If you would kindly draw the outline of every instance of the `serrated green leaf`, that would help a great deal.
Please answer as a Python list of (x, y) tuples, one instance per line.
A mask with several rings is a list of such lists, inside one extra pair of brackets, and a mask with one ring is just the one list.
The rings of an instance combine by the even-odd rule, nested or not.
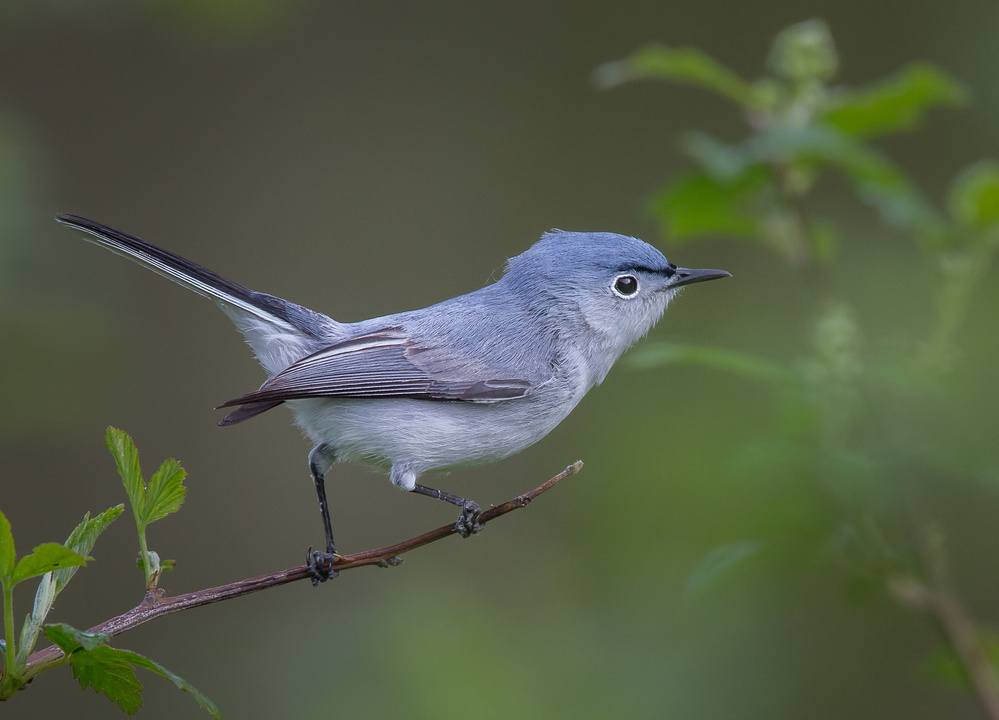
[(16, 555), (14, 541), (10, 524), (2, 512), (0, 512), (0, 581), (6, 584), (11, 576), (15, 567)]
[(691, 173), (674, 181), (653, 197), (649, 205), (650, 212), (658, 219), (672, 240), (681, 241), (705, 234), (721, 234), (754, 237), (757, 233), (757, 222), (746, 206), (756, 193), (767, 181), (766, 172), (761, 168), (756, 168), (729, 182), (720, 181), (704, 173)]
[(57, 543), (45, 543), (34, 548), (32, 554), (22, 557), (15, 566), (12, 576), (12, 582), (15, 584), (31, 577), (42, 575), (48, 572), (62, 568), (84, 565), (87, 559), (80, 555)]
[(745, 540), (720, 546), (710, 551), (691, 573), (684, 587), (683, 594), (688, 595), (700, 589), (727, 569), (759, 552), (766, 545), (760, 540)]
[(893, 76), (856, 93), (841, 93), (832, 109), (825, 113), (824, 119), (842, 132), (857, 138), (866, 138), (885, 134), (893, 131), (913, 129), (931, 107), (942, 105), (957, 105), (964, 101), (967, 93), (960, 84), (936, 67), (926, 64), (912, 64)]
[(109, 642), (110, 636), (105, 633), (97, 633), (79, 630), (65, 623), (56, 623), (43, 626), (43, 631), (46, 637), (68, 655), (81, 648), (86, 651), (92, 650)]
[[(73, 530), (63, 545), (84, 557), (90, 553), (98, 537), (123, 511), (123, 505), (119, 504), (106, 510), (93, 518), (89, 518), (89, 513), (85, 514), (83, 521)], [(77, 567), (70, 567), (55, 571), (54, 575), (56, 595), (62, 590), (76, 572)]]
[(744, 106), (752, 104), (753, 95), (750, 85), (735, 73), (700, 50), (693, 48), (675, 49), (660, 45), (650, 45), (640, 49), (625, 59), (606, 63), (598, 68), (595, 75), (596, 83), (603, 87), (611, 87), (630, 81), (641, 79), (663, 79), (684, 82), (717, 92)]
[(962, 224), (974, 227), (987, 227), (999, 222), (999, 163), (992, 161), (983, 161), (974, 164), (959, 174), (951, 184), (949, 195), (949, 208), (952, 216)]
[(145, 487), (142, 477), (138, 454), (135, 444), (127, 433), (118, 429), (108, 426), (106, 433), (106, 444), (114, 459), (120, 476), (129, 498), (138, 524), (143, 514), (145, 506)]
[(186, 489), (182, 483), (187, 474), (176, 459), (169, 459), (163, 462), (150, 481), (146, 490), (146, 498), (143, 518), (144, 526), (179, 510), (186, 496)]
[(219, 710), (213, 702), (189, 683), (156, 662), (136, 653), (129, 651), (118, 651), (132, 663), (157, 673), (168, 679), (178, 688), (185, 692), (189, 692), (200, 706), (207, 711), (215, 718), (220, 719), (221, 715)]
[(97, 694), (102, 692), (125, 712), (132, 715), (141, 707), (141, 694), (143, 687), (128, 659), (122, 656), (122, 651), (103, 645), (88, 651), (81, 649), (68, 655), (74, 674), (83, 689), (91, 686)]
[(141, 667), (167, 678), (178, 688), (191, 694), (199, 705), (216, 718), (221, 718), (220, 711), (212, 701), (188, 682), (158, 663), (135, 652), (106, 646), (108, 635), (81, 631), (64, 624), (45, 626), (45, 634), (68, 655), (75, 674), (83, 688), (90, 686), (97, 692), (103, 692), (126, 712), (132, 715), (141, 704), (141, 694), (143, 687), (135, 675), (133, 666)]

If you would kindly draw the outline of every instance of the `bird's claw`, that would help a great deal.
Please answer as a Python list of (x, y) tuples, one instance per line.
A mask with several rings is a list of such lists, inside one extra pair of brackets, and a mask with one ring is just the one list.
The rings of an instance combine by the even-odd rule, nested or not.
[(338, 576), (339, 572), (334, 569), (334, 565), (337, 560), (343, 560), (342, 556), (335, 552), (327, 552), (313, 551), (311, 545), (307, 552), (307, 567), (314, 587), (321, 583)]
[(480, 506), (472, 500), (465, 500), (462, 507), (462, 511), (455, 525), (455, 529), (463, 538), (467, 538), (471, 535), (479, 532), (483, 527), (478, 520), (482, 512)]

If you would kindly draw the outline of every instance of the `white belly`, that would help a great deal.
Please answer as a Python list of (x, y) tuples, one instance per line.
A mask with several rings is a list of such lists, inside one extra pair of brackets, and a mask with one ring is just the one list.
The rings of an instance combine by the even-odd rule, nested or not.
[(394, 465), (406, 465), (418, 475), (430, 470), (485, 463), (511, 455), (538, 441), (554, 428), (572, 409), (581, 396), (560, 402), (547, 393), (544, 402), (532, 396), (493, 403), (476, 403), (456, 401), (433, 401), (393, 398), (379, 399), (312, 399), (289, 401), (298, 423), (314, 442), (329, 445), (340, 459), (360, 462), (386, 469)]

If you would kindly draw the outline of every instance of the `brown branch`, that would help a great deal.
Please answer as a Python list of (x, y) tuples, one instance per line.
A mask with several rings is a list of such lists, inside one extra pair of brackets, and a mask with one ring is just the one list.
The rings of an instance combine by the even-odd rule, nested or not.
[(940, 534), (934, 528), (916, 528), (918, 550), (921, 563), (927, 576), (928, 585), (910, 577), (896, 578), (891, 581), (890, 587), (897, 599), (906, 604), (932, 614), (944, 636), (968, 674), (972, 687), (987, 717), (991, 720), (999, 720), (999, 681), (980, 642), (975, 625), (958, 597), (954, 591)]
[[(170, 597), (150, 592), (142, 603), (130, 610), (90, 628), (89, 632), (99, 632), (114, 636), (161, 616), (245, 595), (311, 577), (305, 565), (216, 587)], [(395, 565), (402, 561), (400, 555), (457, 533), (455, 526), (450, 524), (383, 548), (345, 555), (332, 566), (338, 572), (369, 565)], [(583, 466), (582, 461), (578, 461), (536, 488), (502, 504), (483, 511), (478, 520), (481, 525), (510, 512), (527, 506), (537, 497), (570, 475), (577, 473)], [(50, 646), (34, 653), (27, 659), (25, 680), (63, 661), (65, 656), (57, 646)]]

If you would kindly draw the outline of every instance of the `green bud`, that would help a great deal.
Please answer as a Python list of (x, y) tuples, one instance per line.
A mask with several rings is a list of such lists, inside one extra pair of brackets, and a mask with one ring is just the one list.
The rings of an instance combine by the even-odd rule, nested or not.
[(823, 21), (815, 19), (794, 25), (782, 31), (776, 39), (768, 58), (768, 65), (774, 73), (789, 80), (802, 81), (815, 79), (828, 80), (835, 74), (838, 64), (838, 57), (830, 31)]

